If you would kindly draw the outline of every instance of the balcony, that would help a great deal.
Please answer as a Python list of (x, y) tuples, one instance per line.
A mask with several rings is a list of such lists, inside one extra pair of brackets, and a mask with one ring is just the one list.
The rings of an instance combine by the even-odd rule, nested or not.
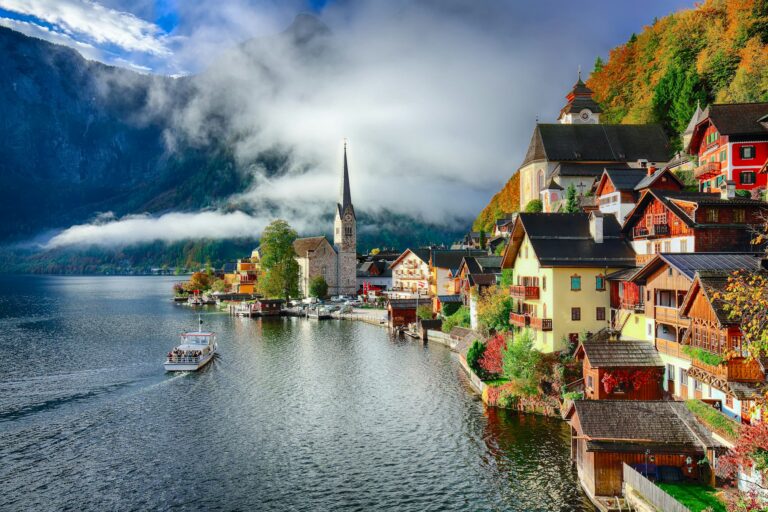
[(521, 300), (539, 300), (539, 286), (521, 286), (510, 286), (510, 297)]
[(670, 233), (669, 225), (665, 223), (658, 224), (652, 224), (651, 226), (643, 225), (634, 227), (633, 234), (635, 239), (640, 238), (649, 238), (669, 235)]
[(656, 347), (659, 352), (675, 357), (689, 361), (691, 361), (691, 357), (683, 352), (683, 348), (686, 346), (673, 340), (668, 340), (656, 337)]
[(535, 317), (530, 317), (530, 327), (533, 329), (543, 331), (552, 331), (552, 319), (546, 319)]
[(654, 311), (654, 317), (657, 322), (681, 326), (688, 326), (689, 321), (681, 319), (679, 315), (679, 309), (672, 307), (655, 306)]
[(619, 304), (619, 309), (627, 310), (631, 311), (640, 312), (644, 311), (645, 307), (644, 302), (640, 301), (641, 302), (622, 300)]
[(708, 179), (718, 175), (721, 171), (721, 162), (708, 162), (701, 165), (694, 170), (694, 177), (697, 179)]
[(528, 315), (516, 313), (510, 313), (510, 324), (514, 326), (523, 328), (529, 326), (530, 318)]
[(764, 381), (764, 376), (757, 361), (739, 357), (740, 358), (733, 358), (720, 365), (711, 365), (700, 361), (696, 359), (692, 359), (692, 367), (707, 373), (710, 377), (725, 380), (729, 382), (760, 382)]

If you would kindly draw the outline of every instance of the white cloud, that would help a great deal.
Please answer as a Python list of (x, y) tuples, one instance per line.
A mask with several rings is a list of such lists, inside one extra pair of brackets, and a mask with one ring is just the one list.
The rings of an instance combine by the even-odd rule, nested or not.
[(113, 45), (129, 52), (141, 52), (153, 55), (170, 56), (171, 52), (167, 45), (162, 30), (154, 24), (137, 17), (130, 13), (108, 8), (94, 1), (88, 0), (0, 0), (0, 8), (20, 14), (31, 16), (54, 26), (56, 30), (48, 32), (60, 32), (72, 39), (100, 45)]

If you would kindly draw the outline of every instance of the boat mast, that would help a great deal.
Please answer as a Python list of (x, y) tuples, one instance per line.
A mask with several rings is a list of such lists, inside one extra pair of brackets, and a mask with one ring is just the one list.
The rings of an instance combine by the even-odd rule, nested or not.
[(201, 314), (199, 314), (199, 319), (198, 317), (199, 322), (198, 331), (200, 333), (202, 333), (202, 326), (203, 322), (201, 316)]

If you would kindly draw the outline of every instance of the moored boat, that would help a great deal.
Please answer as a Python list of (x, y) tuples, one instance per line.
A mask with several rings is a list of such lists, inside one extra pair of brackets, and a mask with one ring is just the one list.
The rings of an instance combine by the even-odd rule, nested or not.
[(168, 353), (164, 366), (166, 371), (195, 371), (200, 369), (212, 360), (215, 355), (217, 348), (216, 337), (215, 333), (202, 331), (202, 321), (200, 318), (199, 322), (200, 326), (197, 332), (186, 332), (181, 334), (181, 343)]

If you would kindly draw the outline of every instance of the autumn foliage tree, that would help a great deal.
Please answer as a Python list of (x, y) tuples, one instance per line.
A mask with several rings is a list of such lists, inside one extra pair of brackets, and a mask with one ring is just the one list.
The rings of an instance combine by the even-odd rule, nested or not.
[(504, 371), (503, 360), (503, 353), (507, 345), (507, 338), (505, 334), (499, 333), (487, 340), (485, 350), (479, 361), (480, 367), (490, 376), (498, 376), (502, 375)]

